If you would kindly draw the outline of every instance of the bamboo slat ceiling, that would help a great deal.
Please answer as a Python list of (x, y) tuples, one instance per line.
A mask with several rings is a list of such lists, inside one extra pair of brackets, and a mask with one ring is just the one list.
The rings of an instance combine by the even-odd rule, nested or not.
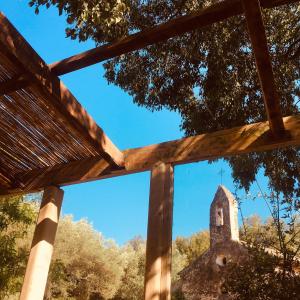
[[(0, 18), (0, 85), (2, 89), (0, 101), (0, 189), (4, 190), (16, 184), (17, 174), (29, 171), (57, 165), (90, 157), (97, 156), (103, 157), (108, 161), (122, 165), (122, 153), (115, 147), (62, 83), (48, 71), (48, 67), (38, 55), (1, 13)], [(5, 92), (5, 83), (13, 78), (17, 78), (21, 74), (26, 74), (31, 81), (29, 86), (15, 91)]]

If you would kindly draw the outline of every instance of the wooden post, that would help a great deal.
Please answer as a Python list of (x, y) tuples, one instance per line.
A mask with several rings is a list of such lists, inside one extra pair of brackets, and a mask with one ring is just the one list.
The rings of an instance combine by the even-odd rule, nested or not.
[(145, 300), (171, 300), (171, 264), (172, 242), (172, 226), (173, 204), (173, 167), (169, 164), (161, 163), (153, 167), (151, 175), (150, 196), (149, 204), (148, 225), (146, 255), (145, 284)]
[(53, 249), (53, 246), (55, 238), (63, 197), (63, 191), (56, 187), (53, 186), (45, 188), (44, 192), (34, 234), (29, 258), (21, 293), (20, 300), (43, 300)]

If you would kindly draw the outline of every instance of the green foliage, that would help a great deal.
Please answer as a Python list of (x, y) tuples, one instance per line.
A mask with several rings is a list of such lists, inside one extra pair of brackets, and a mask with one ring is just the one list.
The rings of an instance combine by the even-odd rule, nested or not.
[(238, 264), (233, 264), (229, 265), (226, 279), (223, 287), (226, 292), (232, 295), (237, 299), (246, 299), (269, 300), (273, 299), (286, 300), (295, 300), (299, 298), (300, 284), (299, 262), (300, 240), (300, 236), (299, 209), (294, 207), (294, 202), (283, 198), (277, 193), (271, 192), (270, 195), (262, 194), (261, 196), (269, 207), (271, 216), (263, 225), (260, 218), (256, 216), (244, 220), (241, 232), (241, 237), (248, 249), (249, 255), (249, 259)]
[(29, 227), (34, 221), (36, 215), (36, 211), (31, 203), (25, 201), (23, 197), (19, 196), (12, 197), (1, 197), (0, 202), (0, 298), (2, 299), (9, 294), (13, 294), (19, 290), (21, 285), (22, 275), (24, 272), (26, 264), (27, 253), (27, 249), (23, 247), (18, 247), (19, 241), (26, 237)]
[(117, 291), (116, 295), (112, 300), (138, 300), (143, 299), (144, 287), (145, 258), (145, 241), (138, 237), (130, 241), (123, 247), (122, 252), (123, 252), (122, 257), (124, 268), (123, 275), (121, 279), (120, 285)]
[(120, 249), (112, 241), (106, 240), (97, 232), (93, 228), (86, 220), (81, 220), (77, 222), (73, 221), (71, 216), (66, 216), (60, 221), (54, 248), (53, 261), (51, 268), (50, 279), (47, 286), (46, 299), (74, 299), (87, 300), (91, 297), (109, 299), (113, 297), (119, 284), (123, 271), (123, 264)]
[[(177, 112), (182, 116), (182, 128), (187, 135), (203, 133), (260, 121), (266, 119), (264, 104), (245, 22), (243, 16), (236, 16), (222, 22), (183, 35), (113, 59), (104, 64), (107, 81), (116, 85), (133, 96), (134, 102), (151, 110), (159, 110), (164, 107)], [(89, 38), (94, 40), (96, 44), (102, 44), (194, 11), (216, 2), (212, 0), (179, 0), (169, 1), (115, 0), (105, 1), (47, 0), (31, 0), (30, 4), (37, 9), (41, 6), (56, 5), (60, 13), (64, 12), (70, 27), (66, 29), (67, 36), (84, 41)], [(299, 112), (298, 102), (300, 95), (299, 83), (300, 55), (300, 12), (299, 3), (266, 10), (263, 12), (276, 80), (281, 100), (283, 115), (290, 115)], [(234, 180), (242, 187), (248, 189), (260, 168), (264, 168), (265, 173), (274, 189), (287, 195), (300, 196), (300, 175), (298, 169), (300, 157), (298, 149), (291, 148), (267, 153), (253, 153), (227, 159), (232, 168)], [(274, 178), (274, 168), (278, 168), (278, 176)]]
[[(269, 248), (275, 249), (282, 256), (283, 262), (283, 268), (289, 270), (289, 266), (291, 266), (296, 257), (299, 256), (300, 246), (300, 231), (299, 198), (292, 198), (271, 190), (269, 194), (263, 192), (257, 182), (260, 192), (258, 196), (254, 197), (262, 200), (268, 208), (270, 213), (270, 217), (265, 224), (261, 224), (261, 221), (259, 217), (255, 216), (249, 219), (243, 220), (243, 229), (241, 232), (242, 239), (249, 245), (258, 245), (264, 249)], [(236, 198), (240, 203), (241, 206), (241, 198)]]
[[(180, 278), (179, 272), (189, 265), (191, 263), (198, 257), (204, 253), (209, 247), (209, 231), (201, 231), (189, 237), (177, 237), (173, 243), (172, 256), (172, 281), (173, 283), (177, 282)], [(174, 299), (181, 299), (178, 294)]]
[(176, 290), (172, 295), (171, 299), (174, 300), (186, 300), (186, 298), (184, 296), (183, 292), (180, 290)]
[[(60, 222), (55, 245), (55, 250), (50, 271), (46, 295), (45, 299), (101, 299), (124, 300), (138, 300), (143, 299), (144, 287), (145, 257), (146, 242), (139, 237), (134, 238), (122, 247), (118, 247), (111, 242), (104, 239), (92, 227), (87, 221), (83, 220), (76, 222), (73, 221), (71, 216), (65, 216)], [(201, 232), (194, 235), (190, 238), (178, 238), (173, 244), (172, 281), (174, 282), (179, 279), (178, 273), (189, 264), (187, 257), (192, 260), (202, 253), (207, 249), (209, 241), (208, 236), (208, 232)]]
[(172, 272), (171, 276), (172, 282), (173, 283), (177, 282), (180, 278), (179, 273), (182, 270), (187, 266), (188, 266), (187, 253), (181, 250), (180, 252), (178, 248), (176, 245), (176, 240), (174, 243), (173, 241), (172, 258)]
[(277, 255), (273, 255), (267, 252), (262, 248), (255, 246), (249, 247), (250, 259), (239, 264), (232, 264), (228, 266), (230, 275), (228, 277), (223, 287), (226, 292), (234, 296), (234, 299), (245, 300), (251, 299), (256, 300), (271, 300), (275, 299), (282, 300), (295, 300), (299, 299), (300, 283), (300, 275), (292, 271), (285, 273), (283, 271), (280, 267), (283, 259)]
[(210, 242), (209, 237), (209, 232), (207, 231), (201, 231), (187, 238), (181, 237), (177, 237), (175, 241), (175, 247), (181, 255), (185, 255), (188, 264), (189, 264), (202, 254), (207, 250), (208, 250)]
[[(69, 25), (66, 29), (66, 35), (73, 39), (77, 38), (81, 41), (86, 41), (89, 37), (102, 43), (110, 41), (116, 37), (126, 34), (127, 30), (127, 20), (126, 16), (129, 12), (130, 9), (128, 0), (115, 0), (103, 1), (91, 0), (87, 1), (83, 0), (72, 0), (68, 1), (60, 0), (30, 0), (29, 5), (35, 8), (35, 12), (39, 13), (40, 6), (46, 6), (47, 9), (52, 5), (56, 6), (60, 15), (65, 14)], [(89, 25), (93, 23), (93, 27)]]

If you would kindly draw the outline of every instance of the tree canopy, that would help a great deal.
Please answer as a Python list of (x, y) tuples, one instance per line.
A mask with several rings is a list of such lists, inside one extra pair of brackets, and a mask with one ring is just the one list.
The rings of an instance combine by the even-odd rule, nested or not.
[[(145, 48), (107, 61), (104, 65), (106, 79), (121, 88), (132, 96), (135, 103), (151, 110), (159, 110), (164, 107), (179, 113), (182, 118), (181, 129), (188, 135), (203, 133), (259, 121), (266, 120), (265, 109), (244, 16), (236, 16), (224, 21)], [(40, 6), (56, 6), (60, 14), (64, 14), (69, 24), (66, 30), (67, 36), (80, 41), (91, 39), (98, 45), (103, 44), (192, 12), (217, 2), (212, 0), (184, 0), (162, 1), (120, 0), (102, 1), (46, 0), (31, 0), (30, 5), (35, 7), (37, 14)], [(263, 11), (263, 13), (276, 82), (280, 96), (283, 115), (291, 115), (299, 112), (300, 82), (300, 8), (298, 2)], [(272, 188), (287, 195), (300, 196), (299, 173), (300, 156), (298, 149), (290, 148), (266, 153), (253, 153), (226, 159), (232, 167), (234, 180), (241, 186), (248, 189), (259, 169), (263, 168)]]
[(24, 240), (27, 235), (31, 225), (32, 225), (36, 216), (34, 207), (23, 199), (25, 198), (17, 195), (13, 197), (0, 197), (0, 298), (3, 299), (8, 295), (14, 293), (20, 289), (22, 281), (22, 274), (25, 270), (27, 255), (27, 250), (28, 244)]

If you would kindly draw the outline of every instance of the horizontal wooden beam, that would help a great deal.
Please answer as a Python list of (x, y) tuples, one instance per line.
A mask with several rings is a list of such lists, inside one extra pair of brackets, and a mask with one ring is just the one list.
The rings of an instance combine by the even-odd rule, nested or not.
[(117, 168), (112, 168), (110, 164), (105, 160), (101, 157), (93, 157), (81, 160), (59, 165), (52, 167), (39, 170), (35, 170), (18, 176), (18, 179), (25, 183), (26, 189), (28, 191), (32, 191), (37, 190), (40, 188), (52, 185), (55, 186), (61, 186), (79, 183), (82, 183), (88, 181), (92, 178), (96, 178), (103, 175), (106, 171), (110, 173), (114, 170), (117, 170)]
[(14, 183), (14, 186), (20, 186), (20, 184), (17, 180), (15, 181), (13, 177), (8, 174), (7, 173), (1, 165), (0, 168), (0, 194), (5, 194), (5, 190), (12, 186)]
[(275, 136), (279, 137), (284, 134), (284, 128), (279, 96), (277, 92), (276, 87), (267, 41), (259, 0), (242, 0), (245, 12), (248, 29), (256, 62), (257, 69), (262, 89), (265, 106), (271, 130)]
[(58, 78), (58, 77), (52, 74), (48, 66), (39, 56), (1, 12), (0, 14), (0, 50), (2, 54), (8, 56), (9, 60), (14, 60), (17, 67), (21, 66), (22, 70), (26, 70), (26, 75), (33, 78), (31, 83), (34, 87), (34, 90), (49, 101), (49, 105), (53, 106), (59, 115), (61, 115), (67, 120), (71, 127), (78, 134), (93, 145), (105, 159), (111, 161), (120, 166), (124, 166), (124, 158), (122, 153), (111, 141), (71, 93)]
[[(203, 9), (195, 13), (177, 18), (149, 29), (129, 36), (112, 43), (89, 50), (54, 63), (49, 66), (52, 72), (58, 76), (77, 70), (132, 51), (144, 48), (150, 45), (168, 40), (170, 38), (177, 36), (195, 29), (204, 27), (212, 24), (243, 13), (243, 8), (240, 0), (225, 0)], [(299, 1), (300, 0), (260, 0), (262, 7), (266, 8), (270, 8), (282, 5)]]
[[(257, 152), (264, 151), (291, 146), (300, 146), (300, 115), (283, 118), (284, 123), (287, 133), (284, 138), (277, 139), (272, 135), (268, 122), (262, 122), (220, 131), (213, 133), (203, 134), (195, 136), (139, 148), (129, 149), (124, 151), (125, 161), (125, 169), (119, 169), (113, 168), (104, 162), (101, 157), (95, 157), (84, 160), (42, 170), (34, 170), (24, 174), (19, 174), (18, 179), (25, 186), (23, 190), (27, 192), (37, 190), (52, 184), (59, 185), (66, 185), (119, 176), (150, 170), (159, 162), (168, 163), (174, 165), (182, 164), (236, 155), (252, 152)], [(21, 190), (14, 189), (9, 192), (20, 192)]]
[(270, 131), (269, 123), (265, 122), (257, 123), (234, 128), (196, 136), (184, 138), (179, 140), (133, 149), (125, 151), (125, 167), (127, 171), (140, 170), (146, 170), (151, 169), (153, 165), (159, 161), (176, 165), (235, 155), (252, 152), (256, 152), (269, 150), (281, 147), (285, 147), (293, 145), (300, 145), (300, 115), (285, 117), (284, 122), (287, 132), (287, 136), (281, 139), (275, 138)]
[(5, 94), (9, 94), (20, 89), (26, 88), (28, 86), (32, 83), (33, 78), (22, 74), (23, 75), (16, 76), (6, 81), (0, 83), (0, 96), (2, 96)]

